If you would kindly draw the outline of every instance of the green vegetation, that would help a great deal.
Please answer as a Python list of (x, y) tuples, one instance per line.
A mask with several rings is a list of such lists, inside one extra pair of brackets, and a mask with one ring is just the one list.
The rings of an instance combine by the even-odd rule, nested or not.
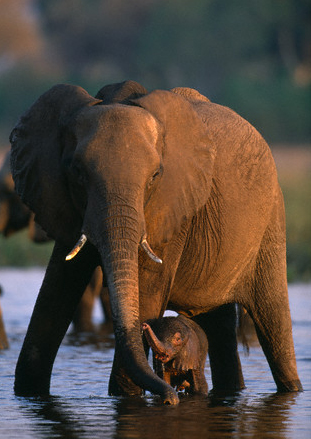
[(311, 29), (310, 25), (311, 5), (310, 0), (284, 0), (280, 2), (245, 0), (152, 0), (113, 1), (91, 0), (2, 0), (0, 8), (0, 143), (7, 144), (10, 131), (20, 114), (45, 90), (58, 81), (79, 84), (94, 94), (105, 84), (131, 79), (141, 82), (147, 89), (186, 86), (195, 88), (215, 102), (232, 107), (257, 127), (269, 142), (290, 142), (294, 143), (311, 142), (311, 66), (310, 51)]
[(287, 253), (288, 275), (289, 281), (298, 280), (311, 280), (311, 150), (307, 148), (279, 148), (274, 151), (276, 163), (278, 168), (280, 184), (283, 192), (285, 203), (287, 226)]
[(52, 251), (53, 243), (35, 244), (28, 239), (27, 231), (22, 231), (8, 238), (5, 238), (0, 234), (0, 266), (15, 266), (19, 267), (36, 266), (46, 266)]

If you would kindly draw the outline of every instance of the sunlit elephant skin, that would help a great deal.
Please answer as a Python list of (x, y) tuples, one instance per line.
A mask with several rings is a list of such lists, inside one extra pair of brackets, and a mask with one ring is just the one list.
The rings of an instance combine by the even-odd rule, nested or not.
[[(17, 395), (40, 395), (49, 393), (51, 372), (55, 356), (83, 292), (96, 266), (101, 265), (108, 286), (116, 344), (114, 361), (109, 384), (109, 393), (115, 395), (138, 395), (145, 389), (160, 396), (165, 403), (178, 404), (178, 397), (174, 389), (157, 376), (150, 367), (146, 358), (141, 333), (141, 324), (150, 319), (162, 317), (165, 309), (171, 309), (194, 319), (204, 330), (208, 339), (213, 391), (233, 392), (244, 387), (237, 347), (235, 302), (241, 304), (250, 314), (279, 391), (300, 391), (301, 386), (297, 373), (287, 292), (284, 206), (273, 159), (268, 145), (254, 128), (232, 110), (213, 103), (193, 89), (179, 88), (168, 91), (158, 90), (149, 93), (139, 84), (130, 81), (105, 87), (94, 98), (79, 86), (57, 85), (41, 96), (21, 119), (11, 134), (11, 166), (17, 191), (23, 200), (36, 215), (36, 220), (56, 242), (35, 307), (16, 368), (15, 391)], [(79, 240), (79, 247), (86, 242), (74, 259), (71, 250)]]
[[(26, 228), (28, 231), (28, 236), (30, 240), (36, 243), (45, 243), (51, 240), (40, 226), (35, 222), (34, 215), (22, 201), (15, 191), (10, 168), (10, 154), (7, 153), (0, 170), (0, 232), (4, 237), (9, 237), (17, 232)], [(99, 297), (103, 312), (105, 324), (111, 325), (111, 314), (107, 289), (102, 286), (103, 280), (100, 268), (95, 270), (90, 282), (85, 291), (78, 306), (73, 319), (73, 328), (76, 333), (89, 331), (94, 331), (93, 321), (92, 316), (95, 302)], [(4, 325), (2, 321), (3, 333), (4, 333)], [(8, 344), (2, 343), (2, 347)]]
[(151, 348), (153, 353), (153, 366), (156, 373), (166, 382), (179, 391), (185, 390), (185, 393), (206, 395), (208, 390), (207, 383), (205, 377), (204, 370), (208, 349), (208, 344), (206, 336), (201, 327), (192, 320), (182, 315), (177, 317), (165, 317), (149, 321), (142, 324), (142, 328), (147, 342)]

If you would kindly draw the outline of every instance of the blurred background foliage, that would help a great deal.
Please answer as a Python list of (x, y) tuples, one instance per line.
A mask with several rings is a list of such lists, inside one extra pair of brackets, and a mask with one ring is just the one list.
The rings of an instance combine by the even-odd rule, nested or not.
[[(8, 148), (8, 136), (21, 113), (27, 109), (37, 97), (55, 83), (63, 82), (77, 84), (94, 94), (105, 84), (130, 79), (140, 82), (148, 89), (186, 86), (195, 88), (215, 102), (231, 107), (252, 123), (272, 146), (279, 145), (276, 151), (294, 149), (304, 164), (295, 176), (283, 169), (280, 176), (288, 212), (289, 277), (305, 276), (311, 277), (311, 242), (310, 193), (311, 91), (311, 0), (143, 0), (0, 0), (0, 148)], [(1, 239), (0, 243), (3, 255), (9, 243)], [(0, 264), (12, 263), (9, 258), (0, 255)], [(23, 234), (21, 240), (27, 240), (27, 236)], [(287, 161), (291, 168), (292, 159)]]
[(148, 89), (167, 88), (184, 85), (195, 88), (213, 100), (233, 108), (253, 123), (270, 142), (305, 142), (311, 139), (311, 126), (309, 118), (311, 113), (311, 0), (203, 0), (71, 0), (0, 0), (0, 99), (0, 133), (2, 142), (6, 142), (11, 128), (21, 111), (27, 108), (40, 93), (55, 82), (64, 81), (81, 85), (93, 94), (105, 84), (130, 79), (143, 83)]

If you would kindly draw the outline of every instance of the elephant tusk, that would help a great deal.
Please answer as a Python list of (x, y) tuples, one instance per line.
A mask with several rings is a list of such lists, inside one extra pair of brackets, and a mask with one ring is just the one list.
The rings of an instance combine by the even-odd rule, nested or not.
[(162, 264), (162, 260), (154, 253), (149, 244), (145, 236), (141, 241), (140, 244), (147, 254), (154, 262)]
[(66, 261), (73, 259), (82, 248), (85, 244), (87, 240), (87, 238), (85, 234), (82, 234), (80, 238), (77, 243), (71, 251), (66, 257)]

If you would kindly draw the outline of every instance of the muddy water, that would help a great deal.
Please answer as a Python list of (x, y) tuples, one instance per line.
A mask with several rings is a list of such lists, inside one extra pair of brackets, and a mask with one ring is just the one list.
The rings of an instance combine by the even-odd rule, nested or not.
[[(103, 330), (97, 334), (75, 337), (68, 333), (60, 349), (53, 370), (51, 389), (52, 397), (47, 400), (15, 397), (13, 393), (14, 369), (43, 273), (42, 269), (20, 270), (0, 269), (0, 282), (4, 291), (1, 302), (10, 344), (10, 350), (0, 352), (0, 438), (33, 438), (131, 438), (158, 439), (245, 438), (311, 438), (311, 285), (290, 285), (290, 296), (294, 335), (299, 373), (305, 389), (304, 393), (296, 394), (277, 395), (272, 377), (260, 347), (255, 344), (251, 347), (250, 355), (245, 357), (241, 348), (241, 359), (247, 388), (234, 397), (220, 399), (183, 397), (178, 407), (161, 406), (157, 398), (149, 395), (143, 398), (113, 398), (107, 396), (108, 383), (113, 355), (113, 338), (110, 333)], [(99, 307), (95, 311), (94, 320), (99, 324), (102, 318)], [(209, 364), (206, 364), (206, 375), (211, 389)]]

